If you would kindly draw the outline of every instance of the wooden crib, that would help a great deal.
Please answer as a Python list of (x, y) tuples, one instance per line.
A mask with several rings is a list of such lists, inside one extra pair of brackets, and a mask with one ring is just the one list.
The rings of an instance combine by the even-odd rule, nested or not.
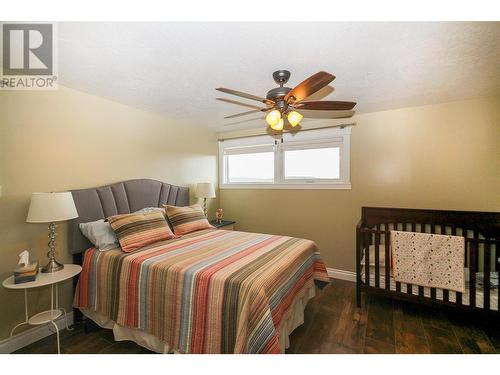
[[(356, 227), (356, 255), (357, 305), (361, 308), (361, 292), (382, 295), (397, 299), (432, 305), (441, 305), (474, 311), (480, 311), (499, 316), (500, 288), (492, 284), (500, 269), (500, 254), (498, 250), (500, 242), (500, 212), (447, 211), (441, 210), (363, 207), (361, 219)], [(425, 287), (395, 282), (390, 274), (390, 230), (406, 231), (465, 236), (465, 259), (464, 272), (468, 280), (466, 294), (443, 289)], [(498, 285), (497, 278), (494, 283)]]

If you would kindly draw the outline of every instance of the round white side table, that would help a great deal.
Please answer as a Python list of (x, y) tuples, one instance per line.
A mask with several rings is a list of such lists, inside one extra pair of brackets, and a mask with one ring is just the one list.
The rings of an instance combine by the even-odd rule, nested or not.
[[(10, 336), (12, 336), (17, 328), (24, 325), (31, 325), (35, 326), (40, 325), (49, 324), (53, 325), (56, 331), (58, 354), (60, 354), (60, 350), (59, 331), (57, 325), (54, 321), (64, 314), (66, 321), (66, 330), (72, 330), (68, 326), (66, 311), (64, 308), (59, 308), (58, 301), (58, 283), (71, 278), (77, 275), (81, 272), (81, 266), (73, 264), (65, 264), (62, 270), (51, 273), (43, 273), (39, 272), (35, 281), (18, 284), (14, 284), (14, 276), (11, 276), (3, 281), (2, 286), (8, 289), (24, 289), (25, 315), (25, 321), (18, 324), (11, 330)], [(27, 289), (41, 287), (42, 286), (51, 285), (51, 306), (50, 310), (41, 312), (29, 317), (28, 306)]]

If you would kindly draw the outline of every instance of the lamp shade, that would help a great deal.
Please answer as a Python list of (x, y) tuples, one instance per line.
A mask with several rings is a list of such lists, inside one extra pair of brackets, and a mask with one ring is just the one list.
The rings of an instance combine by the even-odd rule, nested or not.
[(72, 196), (71, 192), (62, 192), (58, 193), (33, 193), (31, 199), (30, 205), (26, 221), (29, 223), (47, 223), (68, 220), (78, 217), (78, 215)]
[(212, 183), (198, 183), (196, 189), (196, 197), (199, 198), (215, 198), (216, 196), (214, 187)]

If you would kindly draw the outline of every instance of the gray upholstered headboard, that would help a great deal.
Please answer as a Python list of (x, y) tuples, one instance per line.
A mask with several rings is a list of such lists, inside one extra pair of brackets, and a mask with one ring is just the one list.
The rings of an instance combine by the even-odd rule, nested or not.
[(72, 254), (77, 254), (81, 253), (93, 245), (88, 240), (83, 236), (79, 228), (79, 223), (94, 221), (118, 214), (130, 213), (148, 207), (160, 207), (164, 204), (183, 206), (189, 205), (189, 188), (176, 186), (150, 179), (137, 179), (117, 183), (110, 185), (101, 187), (76, 190), (71, 191), (79, 216), (70, 222), (70, 230), (69, 237), (70, 243), (69, 249)]

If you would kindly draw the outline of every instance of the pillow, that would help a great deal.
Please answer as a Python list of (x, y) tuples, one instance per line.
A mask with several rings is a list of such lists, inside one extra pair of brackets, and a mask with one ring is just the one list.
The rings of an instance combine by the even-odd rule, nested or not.
[(176, 235), (181, 235), (203, 229), (214, 228), (208, 221), (204, 214), (203, 210), (200, 205), (195, 205), (183, 207), (165, 205), (166, 213)]
[(168, 218), (167, 216), (166, 218), (166, 209), (163, 207), (146, 207), (135, 212), (133, 213), (138, 213), (151, 212), (155, 211), (156, 212), (161, 212), (164, 216), (170, 229), (173, 230), (173, 228)]
[(104, 221), (104, 218), (96, 221), (84, 223), (80, 223), (79, 227), (83, 235), (100, 251), (104, 251), (119, 247), (118, 240), (109, 223)]
[(174, 236), (165, 219), (163, 213), (159, 212), (146, 212), (144, 213), (136, 213), (110, 216), (108, 220), (118, 239), (122, 249), (125, 252), (131, 252), (155, 242), (167, 240), (173, 238)]

